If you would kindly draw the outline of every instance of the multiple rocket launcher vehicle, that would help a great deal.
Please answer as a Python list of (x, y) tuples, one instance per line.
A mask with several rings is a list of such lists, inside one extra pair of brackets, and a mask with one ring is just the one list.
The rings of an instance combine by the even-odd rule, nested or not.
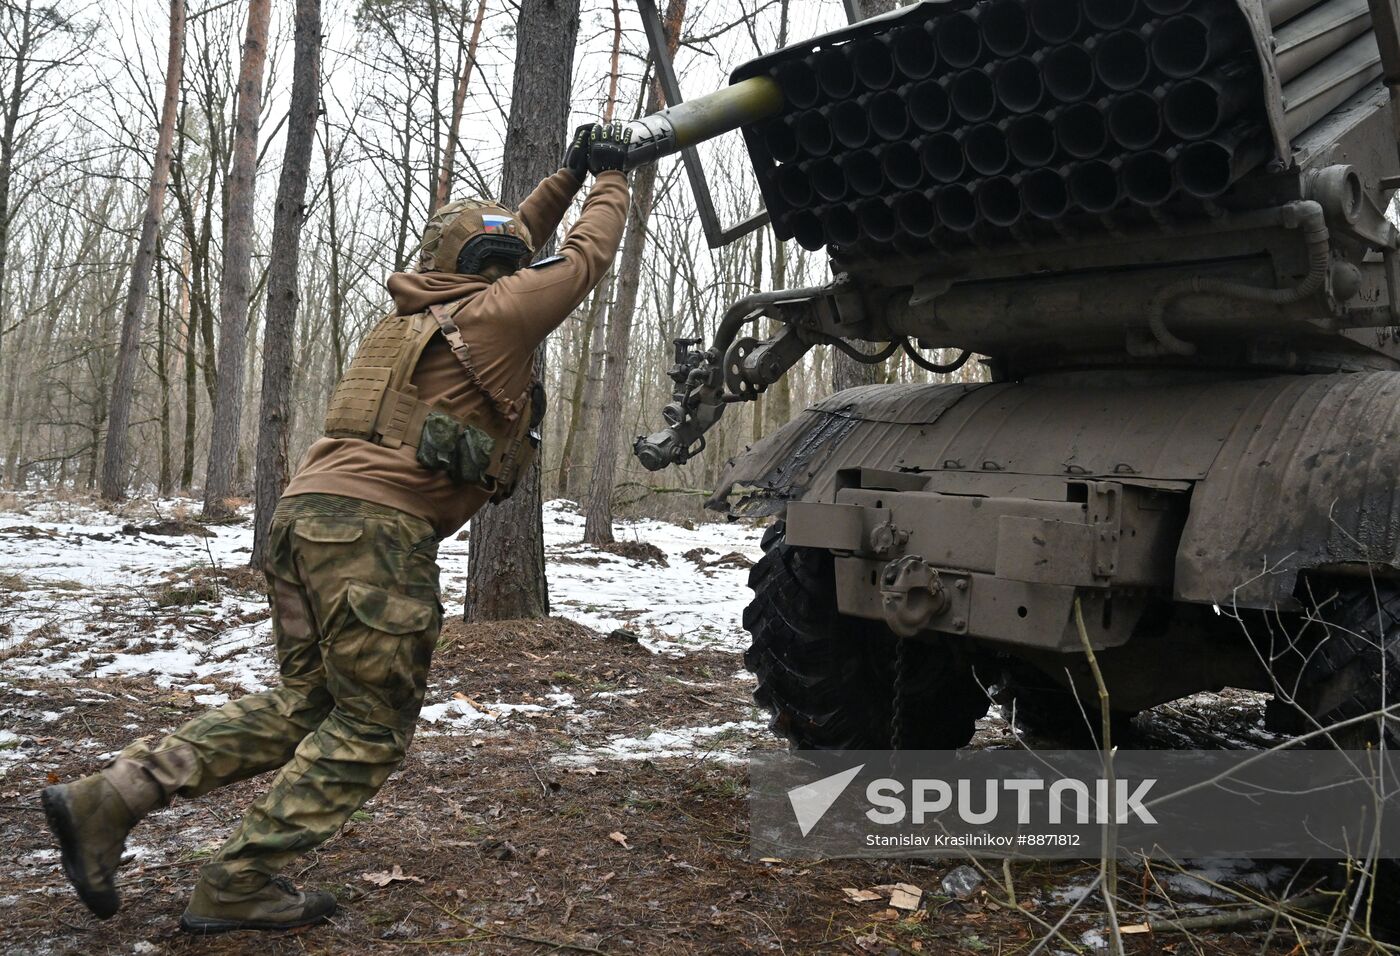
[[(1400, 627), (1355, 588), (1400, 578), (1400, 234), (1385, 215), (1400, 180), (1395, 84), (1400, 84), (1400, 5), (1394, 0), (928, 0), (782, 49), (739, 66), (726, 89), (639, 120), (632, 129), (637, 164), (740, 128), (775, 235), (830, 254), (832, 280), (816, 287), (758, 292), (731, 305), (711, 342), (678, 340), (664, 427), (634, 445), (643, 466), (662, 469), (697, 455), (728, 404), (757, 397), (815, 346), (874, 364), (899, 352), (935, 373), (981, 361), (991, 382), (870, 385), (832, 394), (725, 465), (711, 505), (737, 515), (781, 517), (752, 580), (750, 664), (778, 731), (802, 746), (884, 746), (878, 735), (852, 735), (844, 714), (869, 714), (890, 688), (860, 687), (842, 699), (840, 673), (878, 674), (894, 637), (914, 639), (953, 676), (972, 660), (999, 660), (1031, 698), (1094, 690), (1083, 660), (1078, 608), (1116, 707), (1128, 712), (1225, 684), (1276, 692), (1286, 680), (1311, 719), (1332, 719), (1400, 691)], [(1334, 610), (1346, 632), (1366, 636), (1349, 651), (1294, 659)], [(1295, 636), (1288, 655), (1261, 648), (1246, 616), (1269, 613)], [(939, 701), (976, 700), (943, 681), (922, 703), (934, 725), (962, 726)], [(794, 592), (830, 596), (829, 623), (805, 619)], [(765, 316), (776, 335), (744, 334)]]
[[(893, 30), (782, 63), (774, 74), (792, 111), (761, 128), (761, 148), (778, 164), (765, 195), (780, 227), (808, 248), (900, 241), (900, 248), (918, 255), (922, 239), (956, 249), (962, 234), (983, 226), (1008, 229), (1078, 214), (1147, 212), (1175, 199), (1212, 201), (1267, 160), (1277, 146), (1266, 110), (1265, 72), (1244, 11), (1229, 0), (1030, 0), (989, 0), (962, 11), (930, 14)], [(1301, 2), (1270, 4), (1264, 11), (1277, 30), (1270, 81), (1279, 83), (1280, 140), (1289, 141), (1380, 75), (1379, 56), (1365, 0), (1342, 0), (1300, 10)]]

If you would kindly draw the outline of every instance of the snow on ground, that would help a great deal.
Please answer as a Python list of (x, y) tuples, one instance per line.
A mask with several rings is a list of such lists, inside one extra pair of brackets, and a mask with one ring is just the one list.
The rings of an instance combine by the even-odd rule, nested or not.
[[(139, 676), (191, 697), (202, 706), (218, 706), (238, 692), (259, 690), (276, 681), (266, 602), (254, 593), (224, 586), (218, 570), (238, 572), (251, 552), (252, 522), (208, 527), (209, 536), (140, 532), (142, 524), (197, 513), (196, 502), (172, 499), (129, 505), (118, 514), (94, 503), (21, 498), (17, 506), (0, 512), (0, 686), (17, 680)], [(691, 528), (660, 521), (618, 521), (617, 542), (654, 545), (664, 562), (628, 557), (580, 544), (584, 521), (570, 501), (548, 502), (544, 515), (549, 583), (554, 613), (605, 633), (625, 626), (651, 651), (675, 656), (702, 647), (739, 651), (746, 641), (739, 620), (747, 599), (747, 564), (758, 557), (759, 530), (740, 524), (707, 523)], [(444, 700), (432, 693), (421, 715), (424, 733), (461, 733), (475, 726), (552, 711), (586, 722), (589, 707), (565, 692), (551, 693), (535, 702)], [(668, 731), (635, 740), (618, 738), (581, 759), (642, 757), (705, 752), (734, 728), (727, 724)], [(443, 603), (450, 609), (462, 606), (469, 542), (460, 534), (441, 543)], [(7, 730), (0, 734), (0, 769), (17, 744)]]
[[(760, 531), (748, 525), (711, 522), (688, 528), (672, 523), (650, 520), (618, 522), (614, 533), (619, 543), (651, 544), (664, 554), (667, 566), (631, 559), (581, 544), (584, 520), (573, 503), (557, 499), (544, 506), (544, 528), (551, 601), (554, 613), (603, 632), (623, 626), (638, 633), (649, 648), (675, 654), (691, 647), (718, 647), (738, 651), (748, 643), (739, 621), (749, 597), (746, 566), (719, 560), (736, 552), (749, 562), (758, 560)], [(461, 602), (465, 589), (468, 542), (449, 539), (439, 547), (444, 603)]]
[(146, 513), (119, 516), (90, 505), (67, 502), (36, 502), (19, 511), (0, 511), (0, 656), (6, 677), (118, 676), (149, 673), (162, 688), (216, 677), (248, 690), (261, 690), (276, 668), (266, 649), (270, 631), (265, 602), (218, 588), (217, 600), (189, 601), (178, 592), (196, 570), (244, 566), (251, 549), (251, 524), (208, 528), (209, 535), (156, 535), (139, 532), (135, 526), (193, 509), (193, 503), (170, 500), (151, 502)]
[(729, 739), (746, 739), (757, 733), (767, 733), (767, 722), (755, 720), (725, 722), (712, 726), (659, 730), (641, 738), (624, 735), (613, 736), (605, 744), (595, 747), (581, 747), (555, 758), (554, 763), (567, 766), (587, 766), (600, 759), (617, 760), (639, 760), (669, 757), (702, 756), (726, 763), (739, 761), (743, 757), (722, 747)]

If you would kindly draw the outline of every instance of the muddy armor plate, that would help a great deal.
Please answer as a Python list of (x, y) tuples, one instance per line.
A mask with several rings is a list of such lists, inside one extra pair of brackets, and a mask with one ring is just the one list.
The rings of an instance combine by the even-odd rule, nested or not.
[(1180, 601), (1293, 608), (1298, 572), (1316, 568), (1343, 569), (1368, 562), (1400, 571), (1400, 528), (1395, 477), (1400, 467), (1400, 374), (1383, 372), (1093, 388), (1081, 380), (1069, 385), (882, 385), (851, 389), (829, 397), (728, 463), (711, 505), (738, 515), (780, 514), (792, 500), (835, 503), (838, 490), (858, 483), (857, 469), (960, 477), (964, 494), (1000, 497), (1021, 476), (1090, 481), (1096, 479), (1189, 495), (1189, 510), (1176, 552), (1173, 592)]

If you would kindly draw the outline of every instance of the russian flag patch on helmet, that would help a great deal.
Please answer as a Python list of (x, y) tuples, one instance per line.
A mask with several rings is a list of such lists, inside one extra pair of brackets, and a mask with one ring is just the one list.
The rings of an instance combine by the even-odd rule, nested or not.
[(514, 234), (514, 222), (511, 217), (491, 214), (482, 215), (483, 231), (487, 233)]

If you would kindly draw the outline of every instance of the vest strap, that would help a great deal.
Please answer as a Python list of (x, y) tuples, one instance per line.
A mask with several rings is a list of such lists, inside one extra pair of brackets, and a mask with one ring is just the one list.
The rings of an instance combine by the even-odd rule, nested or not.
[(486, 387), (471, 360), (469, 347), (454, 319), (440, 304), (429, 305), (429, 312), (436, 321), (454, 356), (467, 374), (469, 380), (487, 399), (495, 410), (509, 423), (515, 423), (521, 414), (521, 408), (529, 397), (531, 385), (520, 398), (507, 399)]

